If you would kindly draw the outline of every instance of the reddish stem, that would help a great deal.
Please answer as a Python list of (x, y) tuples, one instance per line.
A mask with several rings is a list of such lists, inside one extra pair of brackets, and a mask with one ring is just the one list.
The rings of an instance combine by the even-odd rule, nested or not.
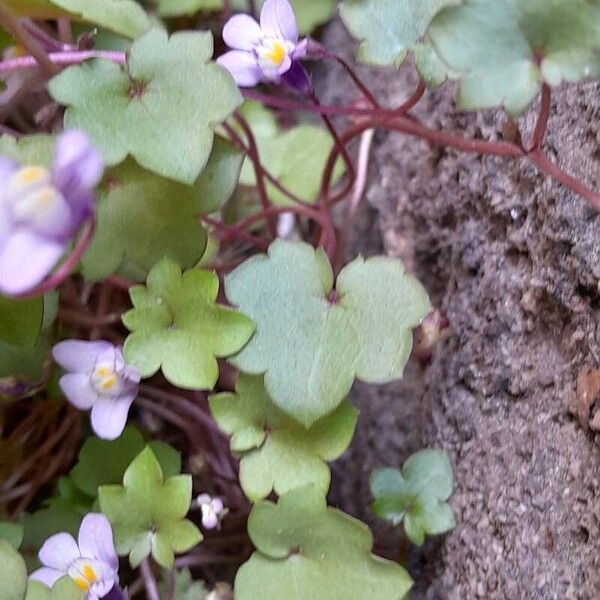
[(51, 290), (57, 287), (69, 277), (79, 262), (82, 256), (88, 248), (94, 236), (95, 230), (95, 220), (91, 219), (72, 252), (65, 261), (58, 269), (40, 284), (33, 289), (25, 293), (14, 296), (21, 299), (29, 299), (38, 297)]
[(249, 243), (260, 251), (263, 252), (269, 247), (269, 241), (261, 239), (243, 230), (238, 230), (236, 226), (229, 226), (223, 223), (205, 216), (201, 216), (201, 221), (223, 234), (220, 238), (222, 242), (226, 242), (233, 237), (236, 237)]
[(544, 83), (542, 87), (539, 115), (531, 141), (529, 151), (535, 151), (540, 148), (545, 136), (549, 119), (551, 106), (551, 90), (548, 84)]
[[(126, 56), (124, 52), (102, 51), (78, 51), (76, 52), (64, 52), (52, 53), (47, 55), (50, 61), (56, 65), (68, 65), (77, 64), (93, 58), (105, 59), (123, 65), (126, 61)], [(6, 73), (21, 69), (37, 67), (39, 63), (34, 56), (24, 56), (0, 62), (0, 74)]]
[(392, 115), (402, 115), (409, 112), (421, 99), (426, 91), (426, 87), (423, 81), (420, 79), (418, 85), (416, 89), (410, 97), (402, 104), (396, 108), (392, 110)]

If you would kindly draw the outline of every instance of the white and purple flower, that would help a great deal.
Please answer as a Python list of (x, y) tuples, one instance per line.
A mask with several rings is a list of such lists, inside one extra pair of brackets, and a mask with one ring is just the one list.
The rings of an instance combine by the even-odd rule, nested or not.
[(39, 551), (39, 559), (44, 566), (30, 574), (30, 580), (38, 581), (51, 588), (62, 576), (69, 575), (85, 594), (85, 600), (98, 600), (108, 595), (114, 588), (118, 588), (118, 558), (114, 546), (112, 529), (107, 518), (99, 513), (90, 513), (82, 520), (77, 541), (68, 533), (59, 533), (48, 538)]
[(62, 134), (57, 141), (53, 165), (50, 170), (37, 166), (21, 166), (11, 160), (0, 157), (0, 293), (11, 296), (21, 295), (33, 289), (50, 273), (67, 249), (77, 231), (93, 213), (94, 205), (93, 191), (103, 175), (104, 166), (100, 156), (84, 133), (72, 130)]
[(94, 432), (101, 438), (111, 440), (120, 436), (126, 424), (129, 408), (137, 396), (140, 374), (137, 368), (126, 364), (120, 347), (116, 347), (105, 341), (90, 342), (74, 340), (66, 340), (55, 345), (53, 349), (53, 358), (67, 373), (60, 378), (60, 386), (67, 399), (79, 410), (91, 410), (91, 422)]
[(205, 493), (199, 495), (196, 501), (201, 510), (202, 516), (202, 524), (205, 529), (213, 529), (219, 526), (223, 518), (228, 514), (228, 510), (224, 506), (222, 499), (218, 497), (213, 497)]
[(228, 70), (240, 87), (252, 87), (261, 82), (285, 83), (290, 86), (301, 91), (307, 91), (310, 84), (306, 72), (299, 61), (307, 55), (307, 39), (299, 41), (298, 27), (292, 8), (287, 0), (265, 0), (260, 16), (260, 24), (248, 15), (242, 14), (233, 16), (225, 25), (223, 32), (223, 39), (228, 46), (233, 49), (217, 59), (218, 63)]

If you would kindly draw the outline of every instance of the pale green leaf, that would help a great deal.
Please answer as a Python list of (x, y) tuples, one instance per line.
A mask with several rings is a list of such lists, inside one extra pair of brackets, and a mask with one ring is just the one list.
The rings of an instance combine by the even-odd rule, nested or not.
[(3, 600), (23, 600), (27, 587), (27, 572), (24, 560), (8, 541), (0, 538), (0, 598)]
[(0, 295), (0, 342), (20, 346), (32, 346), (35, 342), (41, 329), (44, 310), (44, 304), (42, 296), (31, 300), (17, 300), (5, 297)]
[(412, 585), (411, 578), (401, 566), (371, 554), (373, 539), (368, 527), (359, 521), (335, 509), (327, 507), (324, 495), (314, 487), (297, 488), (281, 497), (276, 504), (264, 501), (255, 505), (249, 517), (248, 528), (249, 534), (257, 550), (239, 570), (235, 582), (235, 600), (307, 600), (401, 600)]
[(208, 32), (178, 32), (169, 37), (165, 31), (154, 28), (133, 43), (125, 68), (104, 60), (96, 60), (65, 70), (50, 82), (49, 89), (55, 100), (68, 106), (65, 118), (66, 127), (85, 129), (108, 165), (116, 165), (130, 155), (143, 167), (160, 175), (187, 184), (194, 183), (207, 163), (213, 146), (215, 126), (230, 115), (241, 102), (241, 96), (231, 76), (223, 69), (210, 60), (213, 53), (212, 35)]
[(519, 114), (535, 96), (544, 81), (553, 86), (565, 81), (576, 81), (600, 75), (600, 2), (585, 0), (468, 0), (457, 6), (446, 8), (434, 18), (428, 29), (428, 37), (442, 61), (447, 65), (453, 77), (460, 80), (459, 106), (469, 109), (484, 108), (503, 104), (511, 114)]
[(191, 475), (179, 475), (165, 478), (159, 463), (151, 448), (147, 446), (130, 464), (123, 477), (123, 485), (103, 485), (98, 490), (101, 509), (113, 526), (116, 548), (120, 555), (129, 555), (132, 566), (137, 567), (150, 553), (161, 566), (168, 568), (172, 566), (175, 552), (187, 551), (203, 539), (199, 531), (185, 516), (190, 508), (192, 488)]
[(0, 155), (11, 159), (23, 165), (34, 165), (48, 168), (52, 163), (54, 155), (55, 137), (48, 135), (36, 134), (34, 135), (24, 136), (18, 140), (11, 136), (7, 135), (0, 136)]
[(453, 491), (453, 476), (451, 464), (446, 454), (440, 450), (426, 449), (413, 454), (405, 463), (402, 471), (390, 468), (377, 469), (372, 473), (370, 483), (372, 493), (375, 500), (371, 507), (374, 514), (391, 522), (396, 525), (404, 521), (405, 532), (412, 542), (418, 545), (422, 544), (426, 535), (435, 535), (447, 532), (454, 528), (456, 524), (452, 510), (447, 502)]
[(400, 260), (384, 257), (358, 258), (340, 271), (334, 291), (332, 270), (325, 254), (306, 244), (277, 240), (270, 246), (268, 255), (258, 255), (246, 261), (224, 280), (228, 300), (256, 323), (257, 332), (244, 349), (229, 361), (245, 372), (251, 374), (265, 374), (265, 387), (273, 401), (286, 413), (307, 427), (335, 409), (347, 395), (355, 378), (371, 383), (384, 383), (401, 378), (412, 347), (412, 328), (417, 326), (431, 309), (427, 294), (415, 278), (407, 274)]
[(6, 541), (16, 550), (18, 550), (23, 540), (24, 529), (22, 524), (8, 521), (0, 521), (0, 540)]
[[(283, 186), (304, 200), (313, 203), (317, 200), (321, 182), (321, 176), (334, 143), (330, 135), (321, 127), (309, 124), (298, 125), (286, 130), (281, 130), (272, 112), (257, 103), (247, 101), (240, 111), (248, 122), (254, 134), (258, 148), (261, 164)], [(293, 201), (267, 181), (267, 189), (270, 200), (277, 205), (293, 205)], [(250, 160), (246, 159), (239, 182), (248, 186), (256, 186), (256, 179), (253, 165)], [(332, 180), (334, 184), (344, 172), (339, 161)]]
[[(92, 497), (96, 497), (100, 485), (120, 483), (127, 468), (133, 459), (145, 448), (146, 444), (142, 435), (139, 430), (132, 426), (128, 426), (117, 440), (104, 440), (94, 437), (88, 437), (81, 449), (78, 461), (71, 473), (74, 483), (85, 493)], [(158, 460), (165, 478), (181, 473), (181, 454), (164, 442), (156, 441), (149, 444)]]
[(84, 594), (77, 586), (74, 581), (70, 576), (66, 575), (58, 580), (54, 585), (51, 590), (42, 584), (36, 581), (29, 582), (27, 588), (27, 594), (24, 600), (84, 600)]
[(223, 0), (154, 0), (149, 3), (155, 7), (158, 14), (163, 17), (171, 17), (183, 15), (192, 15), (201, 10), (206, 11), (215, 11), (223, 8)]
[(353, 35), (361, 41), (358, 53), (359, 60), (367, 63), (379, 65), (400, 65), (422, 37), (435, 14), (446, 6), (457, 4), (461, 0), (345, 0), (340, 5), (340, 15), (345, 24)]
[(217, 357), (227, 357), (239, 351), (249, 340), (254, 330), (254, 324), (242, 314), (229, 308), (216, 304), (220, 281), (214, 272), (201, 269), (193, 269), (183, 273), (178, 265), (165, 258), (153, 268), (147, 279), (147, 287), (137, 286), (129, 290), (134, 308), (123, 315), (123, 322), (131, 332), (123, 346), (127, 362), (139, 368), (144, 378), (156, 373), (160, 368), (167, 379), (176, 386), (188, 389), (212, 389), (217, 381), (218, 373)]
[(342, 404), (330, 415), (319, 420), (308, 430), (290, 418), (271, 401), (264, 387), (262, 377), (241, 375), (236, 384), (236, 394), (224, 393), (213, 396), (209, 399), (212, 414), (221, 429), (231, 437), (231, 449), (241, 456), (240, 471), (240, 482), (245, 493), (250, 500), (254, 501), (267, 497), (273, 490), (280, 496), (294, 488), (312, 484), (324, 494), (328, 491), (330, 480), (330, 472), (326, 462), (337, 459), (346, 450), (353, 436), (358, 412), (346, 402)]

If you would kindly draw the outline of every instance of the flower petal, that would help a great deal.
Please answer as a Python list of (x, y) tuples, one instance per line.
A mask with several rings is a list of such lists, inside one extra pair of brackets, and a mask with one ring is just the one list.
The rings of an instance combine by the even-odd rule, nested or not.
[(29, 580), (33, 581), (37, 581), (41, 583), (50, 588), (52, 588), (56, 581), (65, 575), (65, 572), (51, 568), (47, 567), (43, 567), (36, 570), (29, 576)]
[(295, 43), (298, 41), (298, 30), (295, 16), (292, 8), (287, 0), (266, 0), (263, 6), (260, 17), (260, 25), (264, 34), (268, 36), (281, 37)]
[(63, 393), (70, 403), (78, 409), (84, 411), (90, 410), (98, 398), (98, 394), (91, 384), (89, 375), (81, 373), (70, 373), (64, 375), (59, 382), (60, 387)]
[(78, 543), (82, 556), (89, 558), (97, 559), (107, 563), (115, 570), (118, 568), (118, 560), (114, 545), (113, 534), (111, 526), (107, 518), (102, 513), (89, 513), (83, 519), (79, 530)]
[(310, 77), (301, 63), (297, 61), (293, 61), (290, 69), (281, 76), (281, 82), (291, 88), (301, 93), (308, 93), (312, 87)]
[(217, 59), (217, 63), (226, 69), (232, 75), (238, 86), (243, 87), (253, 87), (262, 81), (262, 72), (255, 57), (252, 53), (238, 50), (234, 50), (226, 53)]
[(121, 434), (126, 424), (129, 409), (137, 393), (117, 398), (112, 398), (100, 397), (93, 407), (91, 414), (91, 422), (93, 430), (100, 438), (111, 440), (118, 438)]
[(0, 190), (4, 190), (10, 177), (17, 171), (19, 167), (17, 163), (11, 160), (4, 157), (0, 157)]
[(260, 42), (262, 35), (260, 27), (256, 21), (248, 15), (242, 14), (238, 14), (229, 19), (225, 25), (223, 31), (223, 40), (229, 47), (238, 50), (252, 50), (255, 45)]
[(48, 239), (25, 229), (19, 229), (11, 234), (0, 249), (0, 291), (8, 295), (16, 295), (29, 291), (42, 281), (52, 270), (66, 249), (66, 244)]
[(101, 156), (92, 146), (88, 137), (83, 131), (71, 130), (62, 134), (57, 141), (52, 171), (54, 184), (61, 192), (73, 210), (77, 227), (93, 213), (93, 190), (102, 178), (104, 167)]
[(62, 532), (54, 535), (47, 539), (40, 550), (38, 555), (40, 560), (43, 565), (62, 572), (62, 575), (66, 574), (69, 567), (76, 559), (80, 557), (80, 552), (74, 538), (70, 534)]
[(95, 341), (91, 342), (78, 340), (65, 340), (55, 345), (52, 352), (55, 362), (64, 369), (71, 372), (82, 373), (88, 373), (93, 370), (99, 356), (107, 353), (114, 349), (113, 345), (106, 341)]

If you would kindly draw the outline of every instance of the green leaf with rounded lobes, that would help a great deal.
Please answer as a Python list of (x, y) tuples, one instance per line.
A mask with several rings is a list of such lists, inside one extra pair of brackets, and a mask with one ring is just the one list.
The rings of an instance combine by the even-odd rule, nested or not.
[(98, 490), (101, 510), (107, 516), (113, 527), (116, 549), (121, 556), (129, 555), (131, 565), (135, 568), (151, 553), (157, 563), (166, 568), (172, 568), (175, 553), (186, 552), (202, 540), (202, 534), (193, 523), (185, 518), (190, 508), (192, 489), (191, 475), (179, 475), (165, 478), (159, 463), (151, 448), (147, 446), (130, 464), (123, 477), (123, 485), (103, 485)]
[(468, 0), (446, 8), (435, 16), (428, 29), (427, 36), (440, 58), (447, 66), (453, 78), (460, 81), (459, 105), (464, 109), (476, 109), (502, 105), (513, 115), (517, 115), (525, 109), (538, 92), (543, 81), (554, 87), (564, 81), (572, 82), (600, 76), (600, 2), (585, 0)]
[(390, 468), (377, 469), (372, 473), (370, 481), (371, 491), (375, 500), (371, 506), (374, 514), (397, 525), (403, 521), (406, 534), (415, 545), (422, 545), (426, 535), (437, 535), (452, 530), (456, 524), (452, 509), (447, 503), (453, 491), (453, 476), (451, 464), (446, 454), (440, 450), (426, 449), (413, 454), (405, 463), (402, 471)]
[(306, 600), (401, 600), (412, 585), (411, 576), (399, 565), (371, 554), (373, 539), (371, 533), (366, 525), (336, 509), (327, 507), (324, 493), (311, 486), (293, 489), (280, 498), (276, 504), (266, 501), (260, 502), (253, 507), (248, 523), (248, 532), (257, 550), (239, 570), (235, 582), (235, 600), (282, 600)]
[(363, 62), (383, 66), (392, 65), (399, 66), (404, 60), (409, 52), (419, 47), (419, 43), (433, 17), (444, 7), (462, 2), (459, 0), (345, 0), (340, 5), (340, 15), (343, 21), (352, 34), (361, 41), (358, 53), (358, 59)]
[(8, 541), (0, 538), (0, 597), (3, 600), (23, 600), (26, 592), (27, 584), (27, 572), (24, 560)]
[[(131, 462), (146, 446), (144, 439), (140, 431), (133, 426), (127, 426), (119, 438), (111, 441), (88, 436), (80, 451), (78, 461), (71, 473), (73, 481), (81, 491), (92, 497), (97, 496), (99, 486), (103, 485), (120, 483), (127, 468)], [(181, 473), (181, 454), (167, 444), (159, 441), (153, 441), (148, 444), (158, 460), (165, 478)]]
[(297, 487), (312, 484), (323, 493), (327, 492), (330, 482), (330, 471), (325, 461), (335, 460), (346, 450), (352, 438), (356, 426), (357, 410), (344, 401), (333, 413), (316, 422), (311, 428), (307, 429), (289, 417), (271, 401), (265, 389), (262, 376), (241, 375), (236, 384), (236, 394), (222, 393), (209, 398), (210, 408), (214, 418), (221, 429), (231, 437), (231, 450), (241, 456), (240, 471), (240, 482), (245, 493), (252, 502), (266, 497), (274, 490), (279, 496)]
[(84, 592), (78, 588), (71, 576), (65, 575), (56, 582), (51, 589), (36, 581), (29, 581), (27, 588), (27, 594), (24, 600), (84, 600)]
[(103, 60), (93, 60), (83, 65), (70, 67), (55, 77), (49, 84), (50, 93), (56, 101), (67, 106), (65, 121), (66, 127), (83, 129), (101, 153), (107, 165), (116, 165), (130, 155), (143, 167), (158, 174), (182, 183), (193, 184), (208, 162), (213, 146), (215, 126), (229, 116), (241, 103), (241, 95), (231, 76), (211, 59), (213, 52), (213, 39), (210, 32), (178, 32), (169, 37), (165, 31), (155, 27), (133, 43), (125, 67)]
[[(321, 181), (321, 176), (334, 143), (330, 135), (321, 127), (311, 124), (300, 124), (285, 130), (280, 129), (274, 114), (256, 102), (246, 102), (240, 111), (247, 121), (253, 131), (262, 165), (282, 186), (309, 203), (317, 202)], [(270, 200), (275, 204), (284, 206), (293, 205), (293, 201), (267, 181), (266, 186)], [(247, 186), (256, 186), (256, 180), (253, 163), (247, 158), (241, 172), (240, 183)], [(336, 183), (343, 173), (342, 163), (338, 162), (334, 171), (332, 183)]]
[(123, 315), (123, 322), (131, 332), (124, 345), (124, 351), (127, 362), (136, 366), (145, 378), (153, 375), (161, 368), (164, 375), (174, 385), (187, 389), (213, 389), (218, 377), (217, 357), (226, 357), (236, 353), (247, 343), (254, 331), (254, 324), (244, 315), (232, 309), (216, 304), (219, 287), (219, 277), (213, 272), (197, 268), (182, 272), (179, 266), (170, 260), (164, 259), (151, 270), (147, 280), (147, 286), (135, 286), (129, 290), (134, 308)]
[(22, 524), (8, 521), (0, 521), (0, 540), (6, 541), (16, 550), (18, 550), (23, 540), (24, 529)]
[(115, 272), (135, 280), (145, 279), (151, 268), (164, 257), (168, 257), (184, 268), (191, 268), (203, 257), (207, 241), (206, 232), (200, 222), (200, 215), (214, 211), (227, 201), (237, 184), (243, 156), (226, 141), (217, 137), (208, 163), (197, 181), (191, 186), (175, 182), (145, 170), (130, 159), (107, 172), (97, 203), (97, 230), (93, 241), (83, 258), (83, 274), (87, 279), (100, 280)]
[(104, 0), (100, 1), (80, 0), (5, 0), (7, 8), (19, 16), (48, 20), (65, 17), (85, 21), (113, 31), (130, 38), (136, 38), (150, 28), (151, 20), (142, 8), (133, 0)]
[(228, 300), (256, 323), (257, 332), (242, 351), (229, 361), (247, 374), (265, 374), (265, 388), (276, 405), (287, 414), (307, 427), (333, 411), (347, 395), (355, 378), (370, 383), (385, 383), (401, 378), (412, 347), (412, 331), (431, 310), (427, 294), (419, 282), (406, 273), (400, 260), (385, 257), (357, 258), (341, 270), (335, 285), (331, 266), (325, 254), (307, 244), (278, 240), (271, 244), (268, 255), (253, 256), (225, 278), (225, 287)]

